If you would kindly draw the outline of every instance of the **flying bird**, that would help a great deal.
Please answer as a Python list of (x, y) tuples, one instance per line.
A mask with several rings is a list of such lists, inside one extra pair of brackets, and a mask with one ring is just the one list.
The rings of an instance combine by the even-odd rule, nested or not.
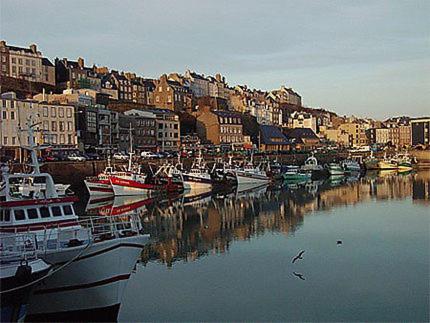
[(298, 255), (293, 258), (292, 263), (294, 263), (299, 259), (303, 259), (302, 255), (303, 255), (305, 251), (303, 249)]
[(337, 242), (337, 245), (341, 245), (342, 243), (341, 239), (340, 241), (339, 239)]
[(305, 280), (305, 277), (304, 279), (303, 274), (299, 273), (293, 272), (293, 275), (297, 277), (302, 280)]

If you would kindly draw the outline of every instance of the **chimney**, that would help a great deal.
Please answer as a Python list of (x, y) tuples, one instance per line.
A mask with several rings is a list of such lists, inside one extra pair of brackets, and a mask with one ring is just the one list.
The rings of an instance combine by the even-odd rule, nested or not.
[(45, 102), (45, 88), (43, 88), (42, 93), (42, 101)]
[(37, 45), (35, 44), (31, 44), (29, 47), (31, 51), (35, 54), (37, 53)]
[(215, 79), (219, 82), (223, 81), (222, 80), (221, 76), (218, 72), (215, 76)]
[(79, 57), (78, 60), (78, 65), (82, 70), (84, 67), (84, 59), (81, 57)]
[(6, 47), (6, 41), (2, 40), (0, 42), (0, 47)]
[(67, 58), (63, 58), (62, 60), (65, 66), (67, 67), (68, 63)]

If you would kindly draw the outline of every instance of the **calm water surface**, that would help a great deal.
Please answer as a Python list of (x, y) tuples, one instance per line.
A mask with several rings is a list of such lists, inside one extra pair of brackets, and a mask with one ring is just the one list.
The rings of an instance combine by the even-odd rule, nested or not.
[[(154, 242), (145, 248), (124, 293), (118, 321), (358, 321), (429, 321), (430, 200), (429, 195), (430, 175), (427, 171), (408, 175), (386, 174), (372, 174), (360, 179), (293, 184), (280, 188), (264, 188), (248, 192), (224, 194), (195, 200), (185, 199), (162, 201), (137, 207)], [(291, 259), (301, 250), (305, 250), (304, 259), (292, 264)], [(88, 204), (87, 214), (95, 212), (97, 205)], [(137, 202), (132, 200), (115, 202), (117, 206)], [(98, 212), (109, 212), (110, 205), (99, 208)], [(293, 274), (302, 274), (303, 280)], [(342, 244), (337, 246), (337, 240), (342, 240)]]

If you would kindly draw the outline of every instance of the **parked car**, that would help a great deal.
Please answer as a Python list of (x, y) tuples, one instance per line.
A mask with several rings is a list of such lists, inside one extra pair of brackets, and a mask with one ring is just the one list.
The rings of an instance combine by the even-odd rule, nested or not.
[(87, 160), (100, 160), (102, 159), (101, 156), (96, 153), (85, 153), (84, 156)]
[(152, 152), (148, 151), (144, 151), (142, 152), (141, 153), (141, 157), (144, 158), (157, 158), (160, 157), (156, 154)]
[(87, 159), (83, 156), (75, 154), (72, 154), (68, 156), (67, 159), (71, 161), (84, 161)]
[(113, 155), (113, 159), (122, 160), (128, 160), (129, 157), (126, 154), (122, 153), (116, 153)]

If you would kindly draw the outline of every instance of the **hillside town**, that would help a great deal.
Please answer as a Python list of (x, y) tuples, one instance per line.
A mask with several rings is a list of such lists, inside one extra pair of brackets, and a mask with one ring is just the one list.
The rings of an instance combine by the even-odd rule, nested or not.
[(19, 147), (28, 141), (25, 132), (20, 131), (31, 114), (40, 124), (36, 139), (38, 144), (47, 144), (52, 158), (83, 154), (99, 156), (110, 154), (126, 154), (130, 146), (130, 133), (134, 152), (139, 153), (171, 153), (204, 147), (209, 150), (221, 151), (253, 149), (263, 152), (311, 151), (323, 147), (376, 150), (388, 147), (401, 150), (409, 147), (428, 148), (430, 140), (430, 117), (412, 118), (405, 116), (394, 117), (384, 120), (339, 115), (329, 110), (304, 106), (301, 95), (289, 85), (281, 85), (276, 89), (268, 91), (250, 88), (246, 85), (230, 85), (222, 74), (211, 76), (188, 70), (183, 73), (175, 72), (164, 74), (157, 78), (147, 78), (132, 72), (119, 71), (107, 66), (87, 66), (83, 57), (48, 59), (35, 44), (24, 47), (13, 46), (2, 40), (0, 44), (0, 89), (1, 93), (0, 146), (0, 157), (22, 160), (26, 152)]

